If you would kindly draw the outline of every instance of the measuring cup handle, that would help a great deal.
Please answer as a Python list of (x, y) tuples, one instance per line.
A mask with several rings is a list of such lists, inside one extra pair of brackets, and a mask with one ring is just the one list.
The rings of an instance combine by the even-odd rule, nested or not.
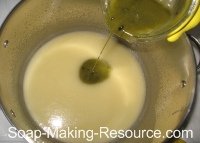
[[(188, 34), (187, 35), (188, 37), (190, 41), (191, 41), (195, 44), (197, 49), (198, 49), (198, 50), (200, 54), (200, 42), (195, 36)], [(197, 64), (197, 71), (200, 71), (200, 59), (199, 62)]]

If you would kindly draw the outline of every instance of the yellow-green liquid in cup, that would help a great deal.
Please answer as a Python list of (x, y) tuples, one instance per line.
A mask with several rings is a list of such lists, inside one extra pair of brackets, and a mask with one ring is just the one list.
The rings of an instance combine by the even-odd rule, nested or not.
[(165, 28), (165, 25), (169, 23), (170, 19), (172, 18), (172, 14), (169, 9), (168, 9), (158, 2), (154, 0), (111, 0), (108, 5), (107, 10), (106, 20), (110, 30), (117, 35), (122, 37), (127, 36), (131, 36), (140, 37), (146, 36), (149, 34), (155, 33), (163, 28)]

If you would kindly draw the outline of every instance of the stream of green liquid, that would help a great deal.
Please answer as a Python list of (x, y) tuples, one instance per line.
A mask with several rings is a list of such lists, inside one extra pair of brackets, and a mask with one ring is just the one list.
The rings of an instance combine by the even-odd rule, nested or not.
[[(105, 11), (106, 15), (106, 21), (111, 34), (105, 43), (100, 52), (99, 56), (97, 56), (97, 59), (89, 59), (83, 63), (79, 73), (81, 80), (86, 83), (91, 84), (101, 82), (108, 78), (109, 78), (110, 69), (109, 63), (100, 59), (100, 57), (105, 48), (106, 48), (107, 44), (111, 38), (112, 34), (114, 34), (126, 40), (130, 37), (144, 37), (158, 33), (165, 28), (169, 28), (169, 25), (177, 22), (181, 15), (180, 14), (174, 17), (174, 14), (168, 9), (156, 0), (108, 0), (108, 4)], [(182, 3), (185, 3), (185, 0), (182, 0)], [(182, 13), (183, 14), (184, 10)]]

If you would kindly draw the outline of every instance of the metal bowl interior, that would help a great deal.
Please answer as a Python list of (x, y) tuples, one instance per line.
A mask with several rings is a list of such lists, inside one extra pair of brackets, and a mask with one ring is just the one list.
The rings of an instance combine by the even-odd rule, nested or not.
[[(28, 130), (38, 129), (39, 127), (31, 117), (26, 108), (23, 98), (23, 89), (22, 91), (23, 78), (26, 67), (29, 60), (32, 56), (40, 47), (43, 43), (56, 36), (68, 32), (81, 30), (94, 31), (107, 34), (107, 31), (99, 0), (42, 0), (23, 0), (9, 16), (2, 27), (0, 34), (0, 97), (1, 105), (6, 115), (13, 125), (19, 129)], [(161, 130), (163, 133), (167, 130), (179, 127), (190, 109), (195, 90), (196, 80), (196, 70), (194, 56), (190, 45), (185, 35), (174, 43), (169, 43), (164, 40), (155, 41), (146, 43), (133, 44), (129, 44), (130, 48), (131, 48), (141, 64), (145, 75), (147, 89), (146, 90), (146, 99), (143, 111), (138, 121), (137, 125), (131, 128), (135, 130), (144, 129)], [(156, 142), (161, 142), (166, 138), (154, 139), (145, 138), (137, 139), (130, 138), (132, 139), (120, 139), (120, 143), (130, 143), (137, 142), (141, 143)], [(55, 139), (48, 139), (44, 136), (36, 141), (40, 142), (53, 143)], [(27, 141), (31, 142), (34, 140), (26, 136)]]

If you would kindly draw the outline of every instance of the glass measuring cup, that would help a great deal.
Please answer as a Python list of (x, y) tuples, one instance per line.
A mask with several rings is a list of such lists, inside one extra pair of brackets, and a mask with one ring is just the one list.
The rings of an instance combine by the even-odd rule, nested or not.
[(116, 0), (103, 0), (102, 2), (107, 24), (110, 31), (120, 37), (128, 41), (139, 40), (149, 40), (161, 38), (167, 38), (167, 40), (172, 42), (177, 40), (184, 32), (192, 28), (198, 24), (200, 20), (200, 11), (199, 4), (200, 4), (199, 0), (122, 0), (124, 1)]

